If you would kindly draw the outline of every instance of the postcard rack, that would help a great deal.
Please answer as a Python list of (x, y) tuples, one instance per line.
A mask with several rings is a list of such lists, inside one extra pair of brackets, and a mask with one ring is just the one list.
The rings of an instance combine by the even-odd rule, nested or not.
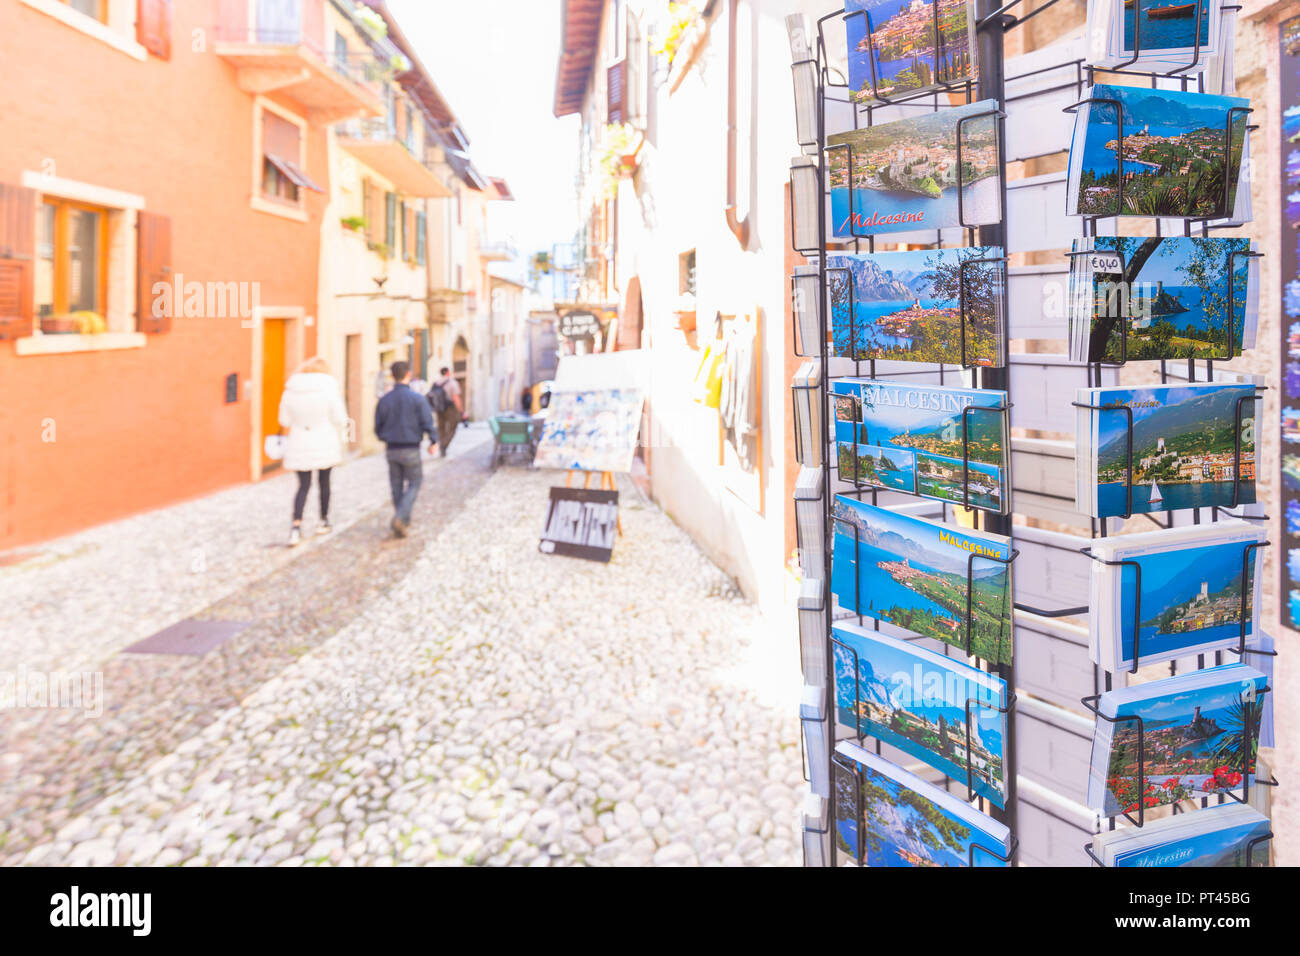
[[(795, 60), (795, 68), (813, 64), (816, 138), (804, 137), (800, 144), (806, 155), (791, 167), (791, 198), (800, 182), (810, 189), (815, 182), (816, 210), (816, 236), (810, 236), (811, 229), (797, 229), (792, 211), (791, 246), (797, 254), (807, 257), (808, 265), (797, 266), (791, 280), (795, 353), (802, 358), (820, 359), (820, 376), (811, 394), (807, 391), (794, 393), (796, 407), (819, 402), (821, 411), (812, 442), (799, 441), (798, 458), (804, 466), (820, 466), (823, 485), (820, 497), (823, 521), (818, 538), (824, 545), (815, 576), (805, 565), (804, 577), (819, 577), (820, 599), (804, 594), (799, 605), (824, 633), (824, 643), (815, 654), (803, 655), (806, 685), (818, 686), (824, 693), (824, 704), (820, 709), (820, 739), (825, 745), (825, 753), (806, 752), (806, 776), (823, 781), (826, 810), (822, 827), (804, 831), (825, 840), (817, 861), (834, 867), (846, 861), (863, 864), (863, 840), (858, 769), (834, 751), (837, 739), (850, 739), (865, 747), (872, 738), (863, 725), (857, 686), (857, 652), (834, 637), (833, 628), (840, 620), (854, 620), (860, 625), (881, 630), (880, 622), (862, 613), (861, 582), (854, 581), (855, 608), (837, 607), (832, 584), (832, 563), (837, 526), (835, 505), (836, 493), (878, 505), (880, 496), (892, 490), (863, 484), (856, 452), (851, 473), (839, 474), (838, 444), (836, 440), (833, 387), (836, 380), (849, 377), (888, 380), (891, 374), (877, 367), (886, 360), (860, 356), (855, 347), (857, 314), (851, 273), (828, 266), (828, 252), (870, 253), (877, 251), (877, 238), (862, 232), (857, 221), (849, 217), (848, 236), (833, 237), (829, 193), (832, 160), (839, 158), (848, 165), (849, 212), (856, 212), (853, 196), (853, 150), (848, 144), (828, 146), (828, 117), (835, 116), (842, 127), (851, 115), (851, 129), (860, 129), (885, 121), (877, 116), (887, 108), (906, 106), (914, 112), (929, 110), (934, 112), (983, 100), (994, 100), (998, 107), (969, 119), (986, 118), (996, 124), (999, 166), (1005, 171), (1006, 139), (1005, 122), (1009, 103), (1033, 95), (1044, 95), (1069, 89), (1074, 90), (1078, 99), (1066, 112), (1076, 110), (1088, 101), (1088, 89), (1095, 85), (1099, 74), (1141, 77), (1149, 81), (1152, 88), (1173, 87), (1203, 92), (1205, 75), (1194, 71), (1202, 59), (1199, 27), (1192, 62), (1167, 73), (1129, 70), (1142, 57), (1140, 24), (1135, 30), (1133, 54), (1128, 61), (1109, 68), (1091, 65), (1081, 58), (1033, 71), (1037, 73), (1074, 66), (1072, 81), (1055, 86), (1044, 85), (1031, 94), (1007, 95), (1003, 45), (1006, 33), (1052, 6), (1057, 0), (1049, 0), (1018, 19), (1013, 12), (1021, 0), (998, 5), (997, 0), (977, 0), (976, 45), (979, 67), (979, 80), (947, 83), (903, 95), (879, 95), (879, 77), (875, 76), (874, 40), (868, 28), (866, 41), (872, 69), (871, 88), (858, 95), (832, 66), (825, 25), (834, 20), (846, 21), (865, 15), (837, 9), (817, 19), (810, 43), (812, 50), (807, 59)], [(943, 385), (946, 378), (960, 379), (965, 386), (1006, 392), (1005, 407), (973, 407), (967, 411), (997, 411), (1009, 417), (1014, 400), (1009, 373), (1011, 320), (1007, 278), (1007, 256), (1016, 243), (1008, 241), (1007, 185), (1004, 171), (998, 192), (997, 222), (974, 225), (966, 220), (967, 209), (958, 208), (958, 226), (942, 230), (914, 230), (906, 233), (908, 248), (917, 248), (927, 241), (919, 236), (930, 235), (929, 249), (958, 245), (1000, 247), (1004, 254), (989, 260), (1002, 269), (1002, 281), (998, 293), (1003, 318), (998, 359), (993, 366), (975, 364), (968, 350), (965, 308), (961, 313), (961, 348), (958, 362), (909, 363), (913, 367), (932, 375)], [(974, 656), (971, 597), (972, 568), (968, 565), (967, 606), (961, 641), (940, 650), (966, 651), (976, 666), (1001, 678), (1006, 684), (1005, 704), (998, 710), (1007, 716), (1004, 744), (1004, 807), (998, 807), (976, 792), (976, 778), (968, 755), (965, 772), (947, 776), (938, 784), (956, 795), (962, 794), (1010, 830), (1010, 854), (999, 862), (1017, 866), (1021, 847), (1018, 830), (1016, 679), (1015, 646), (1009, 662), (999, 663)], [(1014, 541), (1015, 487), (1012, 463), (1008, 453), (1004, 478), (1007, 514), (975, 507), (966, 512), (976, 529), (1004, 536), (1011, 541), (1009, 563), (1019, 554)], [(1225, 182), (1223, 202), (1213, 215), (1155, 218), (1155, 235), (1160, 238), (1165, 220), (1181, 218), (1183, 236), (1209, 236), (1211, 230), (1233, 227), (1229, 177)], [(1237, 294), (1235, 281), (1228, 284), (1228, 330), (1226, 355), (1187, 360), (1187, 381), (1214, 381), (1214, 360), (1232, 357), (1235, 351)], [(837, 719), (836, 678), (837, 653), (842, 666), (853, 664), (855, 680), (854, 721), (850, 727)], [(957, 509), (970, 500), (968, 415), (963, 415), (963, 466), (965, 489), (959, 501), (948, 501), (918, 497), (913, 500), (936, 505), (945, 521), (954, 519)], [(855, 809), (856, 848), (840, 841), (854, 839), (848, 834), (842, 836), (834, 822), (835, 804), (845, 787), (855, 787), (851, 799)], [(1083, 362), (1088, 387), (1103, 385), (1103, 370), (1128, 361), (1127, 320), (1119, 323), (1121, 339), (1121, 362)], [(832, 339), (832, 303), (836, 298), (847, 299), (849, 330), (847, 354), (840, 354), (839, 343)], [(1234, 495), (1232, 505), (1208, 507), (1209, 521), (1216, 522), (1240, 501), (1242, 448), (1238, 427), (1233, 469)], [(1087, 615), (1088, 607), (1040, 608), (1012, 599), (1015, 610), (1050, 619)], [(1096, 714), (1096, 700), (1104, 692), (1112, 689), (1115, 675), (1093, 665), (1094, 696), (1082, 700), (1084, 708)], [(1239, 129), (1242, 110), (1233, 109), (1225, 119), (1225, 156), (1232, 169), (1234, 125)], [(1123, 519), (1132, 517), (1132, 413), (1128, 409), (1127, 506)], [(1242, 614), (1240, 640), (1226, 651), (1235, 655), (1265, 654), (1276, 655), (1276, 651), (1247, 647), (1246, 620)], [(1113, 220), (1118, 227), (1120, 215), (1081, 215), (1083, 236), (1097, 238), (1101, 219)], [(1090, 537), (1104, 537), (1121, 518), (1090, 518)], [(1137, 827), (1147, 821), (1144, 809), (1140, 806), (1135, 819), (1123, 813), (1104, 819), (1103, 826), (1115, 830), (1118, 817)], [(965, 732), (970, 735), (975, 708), (988, 708), (990, 703), (972, 699), (966, 702)], [(1250, 556), (1270, 544), (1266, 541), (1253, 543), (1243, 553), (1243, 577), (1250, 579)], [(1229, 257), (1229, 273), (1235, 275), (1238, 257), (1259, 257), (1259, 252), (1234, 249)], [(1173, 527), (1174, 513), (1165, 511), (1162, 515), (1146, 514), (1146, 518), (1159, 527)], [(1197, 668), (1223, 663), (1225, 651), (1216, 651), (1208, 663), (1206, 654), (1198, 655)], [(1248, 865), (1253, 851), (1272, 837), (1272, 833), (1252, 841), (1245, 849)], [(1250, 790), (1243, 786), (1241, 796), (1218, 794), (1220, 804), (1230, 798), (1246, 802)], [(1258, 392), (1239, 401), (1235, 415), (1240, 424), (1246, 402), (1258, 397)], [(1161, 383), (1170, 381), (1168, 361), (1159, 361)], [(1254, 779), (1247, 786), (1278, 786), (1276, 779)], [(1193, 523), (1200, 524), (1204, 507), (1190, 509)], [(846, 534), (849, 528), (856, 547), (859, 532), (852, 522), (846, 522)], [(873, 749), (878, 756), (885, 742), (876, 736)], [(1099, 864), (1090, 844), (1084, 848), (1088, 858)], [(1122, 174), (1116, 206), (1122, 212)], [(1239, 515), (1247, 520), (1268, 520), (1267, 516)], [(890, 244), (891, 234), (883, 233), (878, 241)], [(1202, 807), (1209, 806), (1209, 794), (1199, 799)], [(1177, 661), (1170, 662), (1170, 674), (1177, 673)], [(1235, 6), (1223, 6), (1224, 13), (1241, 9)], [(1242, 603), (1244, 612), (1247, 593), (1243, 587)], [(823, 673), (809, 672), (809, 667), (824, 669)], [(960, 242), (952, 242), (954, 232), (960, 234)], [(1257, 127), (1246, 125), (1246, 136)], [(1199, 362), (1204, 362), (1204, 373), (1199, 375)], [(1136, 652), (1132, 670), (1139, 667)], [(1003, 656), (997, 651), (985, 651), (996, 657)], [(1198, 23), (1205, 10), (1198, 7)], [(801, 545), (805, 538), (801, 528), (799, 538)], [(974, 845), (969, 862), (974, 865)], [(1122, 131), (1123, 117), (1116, 117)], [(855, 427), (854, 444), (860, 434)], [(957, 177), (964, 173), (959, 163)]]
[[(835, 285), (848, 285), (850, 323), (856, 321), (851, 276), (846, 284), (827, 264), (828, 245), (833, 242), (847, 252), (875, 252), (876, 238), (862, 234), (850, 218), (850, 238), (830, 240), (831, 224), (826, 200), (830, 163), (837, 150), (847, 153), (843, 162), (853, 165), (852, 149), (846, 145), (827, 147), (827, 108), (850, 103), (854, 129), (873, 125), (879, 109), (907, 104), (937, 112), (957, 101), (968, 104), (980, 99), (994, 99), (1000, 107), (961, 119), (958, 132), (971, 121), (986, 120), (996, 125), (1000, 169), (1005, 151), (1004, 123), (1003, 34), (1021, 21), (1008, 13), (1020, 0), (1000, 6), (990, 0), (980, 0), (976, 38), (980, 65), (979, 82), (944, 83), (917, 93), (891, 97), (878, 95), (879, 79), (873, 76), (872, 97), (859, 102), (846, 83), (833, 79), (824, 27), (828, 21), (865, 15), (837, 10), (817, 19), (812, 60), (816, 65), (816, 141), (799, 144), (816, 152), (815, 162), (792, 168), (791, 191), (796, 188), (795, 173), (816, 178), (817, 236), (815, 244), (800, 243), (792, 221), (793, 251), (809, 258), (812, 268), (802, 267), (791, 280), (791, 292), (805, 307), (794, 309), (796, 354), (821, 359), (819, 389), (821, 432), (814, 439), (817, 449), (798, 448), (800, 462), (806, 466), (822, 464), (823, 552), (821, 616), (826, 653), (815, 656), (825, 668), (825, 674), (805, 674), (805, 683), (824, 686), (825, 754), (807, 754), (807, 761), (822, 761), (828, 786), (828, 816), (834, 816), (833, 804), (846, 776), (856, 781), (856, 771), (835, 754), (835, 649), (843, 646), (833, 635), (835, 601), (832, 595), (832, 557), (836, 526), (834, 511), (837, 456), (831, 395), (834, 379), (848, 377), (877, 377), (877, 359), (838, 356), (829, 336), (831, 331), (830, 300)], [(969, 862), (974, 866), (976, 848), (1011, 866), (1018, 860), (1016, 781), (1014, 662), (985, 661), (970, 654), (978, 666), (1000, 677), (1007, 686), (1006, 704), (1000, 711), (1007, 714), (1004, 766), (1005, 807), (999, 808), (978, 796), (979, 805), (1011, 830), (1011, 853), (1004, 859), (983, 846), (971, 845)], [(1006, 256), (979, 260), (1002, 270), (997, 292), (1003, 320), (995, 365), (976, 364), (968, 349), (965, 307), (961, 312), (960, 362), (917, 366), (936, 370), (941, 385), (946, 377), (970, 375), (976, 388), (1007, 391), (1008, 317)], [(958, 226), (966, 246), (982, 245), (1006, 248), (1006, 200), (1004, 180), (998, 189), (997, 222), (975, 226), (967, 222), (967, 211), (958, 200)], [(948, 502), (919, 497), (915, 500), (936, 504), (949, 517), (949, 510), (971, 501), (969, 448), (971, 415), (962, 415), (963, 446), (963, 489), (960, 501)], [(974, 507), (979, 529), (1011, 538), (1011, 515)], [(974, 649), (973, 596), (974, 554), (967, 567), (967, 598), (961, 644), (968, 653)], [(852, 488), (840, 493), (876, 504), (881, 488), (863, 486), (855, 453), (853, 474), (840, 476)], [(966, 772), (948, 780), (951, 788), (976, 800), (974, 771), (968, 758)], [(828, 828), (825, 861), (833, 867), (846, 851), (837, 847), (836, 826)], [(993, 407), (973, 407), (973, 411), (1009, 415), (1011, 400)], [(847, 852), (854, 862), (862, 862), (861, 830), (858, 826), (858, 847)], [(988, 702), (968, 701), (966, 735), (974, 707), (989, 707)], [(1009, 455), (1003, 485), (1008, 496), (1012, 491)], [(935, 230), (932, 249), (944, 246), (944, 232)], [(1012, 547), (1008, 557), (996, 559), (1009, 564), (1020, 553)], [(1027, 14), (1025, 20), (1050, 7), (1050, 3)], [(967, 275), (963, 265), (959, 281), (964, 290)], [(855, 612), (858, 622), (865, 624), (869, 618)], [(850, 328), (849, 343), (856, 341), (855, 330)], [(806, 305), (815, 294), (815, 311)], [(868, 29), (867, 44), (875, 44)], [(867, 736), (852, 734), (861, 743)], [(875, 748), (878, 754), (882, 744), (877, 738)], [(956, 176), (964, 172), (959, 162)], [(855, 209), (850, 191), (850, 210)], [(807, 776), (822, 776), (820, 770)]]

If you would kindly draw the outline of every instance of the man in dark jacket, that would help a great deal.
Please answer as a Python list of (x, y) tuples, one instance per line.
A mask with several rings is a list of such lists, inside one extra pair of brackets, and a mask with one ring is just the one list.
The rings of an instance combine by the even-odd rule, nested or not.
[(398, 537), (406, 537), (413, 507), (422, 481), (422, 465), (418, 448), (424, 435), (429, 434), (431, 456), (438, 452), (438, 433), (427, 401), (409, 388), (411, 371), (408, 362), (396, 361), (390, 368), (396, 386), (379, 400), (375, 414), (375, 432), (378, 438), (386, 443), (392, 496), (395, 512), (391, 527)]

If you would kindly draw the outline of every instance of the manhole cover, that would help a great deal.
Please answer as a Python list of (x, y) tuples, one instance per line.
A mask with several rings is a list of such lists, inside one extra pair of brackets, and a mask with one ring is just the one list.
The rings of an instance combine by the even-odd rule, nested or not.
[(137, 643), (126, 648), (123, 653), (175, 654), (201, 656), (237, 634), (249, 626), (251, 622), (187, 619), (164, 629)]

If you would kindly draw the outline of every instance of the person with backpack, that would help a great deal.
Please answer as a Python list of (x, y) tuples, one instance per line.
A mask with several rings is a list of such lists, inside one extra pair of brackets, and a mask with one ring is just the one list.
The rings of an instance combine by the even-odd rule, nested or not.
[(406, 537), (413, 508), (423, 477), (419, 443), (427, 433), (430, 440), (429, 453), (433, 454), (439, 443), (439, 436), (426, 400), (410, 389), (410, 365), (404, 361), (396, 361), (390, 367), (395, 386), (378, 401), (375, 413), (375, 432), (377, 437), (386, 443), (392, 497), (395, 513), (390, 526), (397, 537)]
[(441, 367), (440, 376), (429, 388), (426, 398), (436, 421), (440, 442), (440, 455), (446, 457), (448, 446), (463, 415), (463, 402), (460, 386), (452, 376), (448, 367)]

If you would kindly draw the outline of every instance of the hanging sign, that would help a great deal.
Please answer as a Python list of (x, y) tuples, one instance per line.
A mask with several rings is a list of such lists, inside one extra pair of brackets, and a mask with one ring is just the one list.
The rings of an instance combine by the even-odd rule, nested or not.
[(579, 339), (597, 335), (601, 333), (602, 327), (599, 319), (595, 314), (588, 311), (574, 311), (561, 316), (559, 322), (559, 333), (568, 340)]
[(550, 502), (539, 549), (544, 553), (575, 557), (604, 562), (610, 561), (617, 531), (618, 515), (618, 491), (563, 487), (551, 487)]

